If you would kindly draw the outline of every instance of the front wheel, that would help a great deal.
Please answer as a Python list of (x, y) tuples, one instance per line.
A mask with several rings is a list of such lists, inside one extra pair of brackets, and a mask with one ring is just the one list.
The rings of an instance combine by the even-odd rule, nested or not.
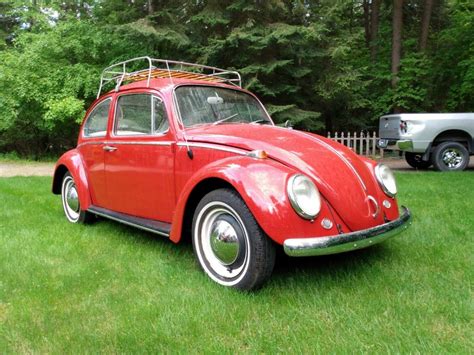
[(201, 267), (210, 278), (221, 285), (243, 290), (250, 290), (258, 288), (268, 279), (272, 272), (275, 261), (275, 248), (271, 241), (261, 229), (241, 197), (231, 189), (217, 189), (204, 196), (196, 208), (193, 219), (192, 236), (194, 252)]
[(443, 171), (461, 171), (465, 169), (469, 163), (469, 153), (465, 146), (457, 142), (445, 142), (440, 144), (436, 147), (432, 156), (433, 164), (436, 170)]
[(426, 161), (422, 160), (422, 154), (419, 153), (405, 152), (405, 159), (408, 164), (412, 167), (416, 169), (427, 169), (432, 165), (431, 161)]
[(71, 174), (68, 171), (63, 178), (61, 191), (61, 195), (63, 208), (65, 215), (69, 222), (74, 223), (86, 223), (91, 221), (93, 217), (89, 212), (81, 210), (78, 192), (77, 187), (73, 178)]

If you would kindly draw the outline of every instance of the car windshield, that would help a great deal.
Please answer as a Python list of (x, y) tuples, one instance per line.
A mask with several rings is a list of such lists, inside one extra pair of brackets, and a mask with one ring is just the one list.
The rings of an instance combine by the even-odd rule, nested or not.
[(250, 95), (240, 91), (215, 87), (199, 86), (183, 86), (176, 89), (176, 96), (179, 109), (182, 120), (185, 127), (203, 124), (247, 123), (273, 124), (261, 104), (255, 98)]

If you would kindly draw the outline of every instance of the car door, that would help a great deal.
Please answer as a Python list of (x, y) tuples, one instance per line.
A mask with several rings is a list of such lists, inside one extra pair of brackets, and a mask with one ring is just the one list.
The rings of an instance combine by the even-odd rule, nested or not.
[(174, 136), (170, 129), (167, 113), (162, 99), (158, 95), (144, 92), (135, 92), (117, 95), (115, 100), (114, 121), (110, 137), (105, 147), (105, 177), (107, 189), (107, 202), (105, 207), (111, 210), (135, 216), (166, 222), (171, 222), (175, 200), (173, 175), (174, 171)]
[(103, 149), (107, 135), (107, 130), (112, 99), (110, 96), (105, 98), (94, 106), (89, 113), (82, 127), (81, 134), (78, 146), (78, 149), (83, 158), (88, 176), (90, 194), (93, 205), (102, 206), (106, 203), (107, 196), (104, 165), (104, 151)]

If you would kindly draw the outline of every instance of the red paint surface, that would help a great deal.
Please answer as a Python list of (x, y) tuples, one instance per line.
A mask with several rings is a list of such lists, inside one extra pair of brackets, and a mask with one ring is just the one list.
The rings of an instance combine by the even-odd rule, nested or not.
[[(177, 243), (181, 238), (183, 217), (189, 196), (197, 184), (206, 179), (219, 178), (232, 185), (240, 194), (262, 228), (272, 239), (281, 244), (288, 238), (338, 235), (337, 224), (343, 232), (365, 229), (384, 223), (384, 217), (391, 221), (399, 216), (396, 200), (385, 195), (375, 178), (374, 171), (375, 162), (357, 155), (349, 149), (320, 136), (268, 125), (234, 124), (209, 125), (186, 129), (187, 142), (192, 145), (193, 159), (188, 158), (183, 131), (178, 122), (174, 108), (173, 91), (178, 84), (204, 84), (196, 81), (157, 79), (151, 81), (151, 88), (143, 87), (144, 81), (121, 87), (118, 93), (110, 92), (95, 102), (92, 107), (106, 97), (113, 97), (106, 137), (86, 138), (79, 135), (78, 148), (68, 152), (61, 157), (57, 166), (64, 165), (72, 174), (78, 186), (82, 209), (87, 209), (90, 204), (141, 217), (172, 223), (171, 239)], [(157, 94), (164, 100), (171, 127), (166, 134), (158, 136), (115, 137), (112, 132), (115, 104), (118, 95), (128, 92), (145, 92)], [(288, 178), (295, 173), (302, 173), (312, 178), (320, 191), (323, 201), (321, 211), (314, 221), (305, 220), (298, 216), (289, 203), (286, 191)], [(247, 157), (245, 153), (255, 149), (262, 149), (268, 153), (269, 159), (258, 159)], [(368, 196), (375, 198), (383, 213), (373, 218), (374, 207)], [(334, 226), (329, 230), (323, 229), (320, 222), (324, 218), (332, 219)], [(118, 149), (110, 152), (103, 151), (105, 144)], [(389, 200), (392, 206), (388, 209), (383, 207), (383, 200)], [(221, 87), (236, 88), (221, 84), (216, 84)], [(233, 148), (231, 152), (223, 151), (227, 148)]]

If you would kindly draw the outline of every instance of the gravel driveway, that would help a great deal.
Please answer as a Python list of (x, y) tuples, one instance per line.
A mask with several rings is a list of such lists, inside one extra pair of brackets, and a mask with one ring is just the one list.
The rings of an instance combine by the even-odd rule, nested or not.
[[(11, 162), (0, 162), (0, 177), (23, 176), (53, 176), (54, 163), (46, 163), (30, 162), (32, 163), (22, 162), (17, 163)], [(409, 166), (404, 159), (396, 158), (387, 158), (379, 160), (379, 161), (384, 163), (394, 170), (410, 172), (414, 172), (418, 171)], [(467, 171), (474, 171), (474, 157), (471, 157), (469, 166)], [(428, 169), (433, 171), (433, 168)]]
[(12, 162), (0, 162), (0, 177), (25, 176), (53, 176), (54, 163), (23, 162), (16, 163)]

